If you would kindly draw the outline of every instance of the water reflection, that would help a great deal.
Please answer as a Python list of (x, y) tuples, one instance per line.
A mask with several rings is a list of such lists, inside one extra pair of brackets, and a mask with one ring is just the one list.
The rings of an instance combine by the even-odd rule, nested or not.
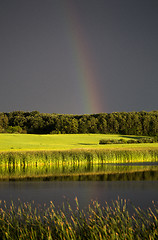
[(103, 181), (112, 181), (125, 180), (123, 181), (132, 180), (158, 180), (158, 162), (151, 163), (147, 162), (142, 163), (110, 164), (97, 164), (89, 163), (85, 164), (80, 163), (68, 164), (48, 164), (24, 165), (4, 165), (0, 167), (0, 179), (3, 180), (8, 179), (12, 180), (16, 179), (20, 180), (21, 179), (30, 179), (57, 180), (71, 180), (76, 181), (74, 180), (80, 181), (91, 180), (98, 181), (96, 180)]

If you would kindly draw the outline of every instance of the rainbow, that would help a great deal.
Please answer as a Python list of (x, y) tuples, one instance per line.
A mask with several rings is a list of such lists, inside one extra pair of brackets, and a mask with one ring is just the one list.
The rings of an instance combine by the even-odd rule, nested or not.
[(74, 3), (73, 1), (64, 1), (64, 11), (66, 28), (68, 36), (71, 42), (72, 50), (73, 55), (76, 63), (76, 74), (79, 80), (79, 84), (81, 93), (84, 99), (83, 101), (84, 103), (84, 109), (85, 113), (91, 113), (89, 114), (99, 113), (103, 111), (103, 109), (100, 98), (100, 94), (99, 88), (97, 82), (97, 78), (94, 69), (95, 69), (91, 54), (87, 45), (87, 44), (84, 33), (83, 32), (83, 27), (81, 26), (79, 17), (75, 8)]

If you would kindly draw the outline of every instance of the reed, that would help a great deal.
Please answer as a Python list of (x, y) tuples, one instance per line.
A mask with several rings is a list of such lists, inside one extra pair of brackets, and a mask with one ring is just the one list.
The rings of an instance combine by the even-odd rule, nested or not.
[[(24, 152), (4, 152), (0, 154), (0, 179), (8, 178), (13, 177), (31, 177), (45, 175), (54, 175), (64, 174), (83, 173), (92, 172), (107, 171), (116, 172), (114, 166), (110, 168), (107, 164), (127, 163), (142, 162), (154, 162), (158, 161), (158, 149), (153, 149), (135, 150), (87, 150), (47, 151), (42, 151), (34, 152), (36, 151)], [(118, 166), (116, 166), (116, 167), (118, 171)], [(139, 167), (140, 171), (142, 169)]]
[(158, 150), (157, 148), (153, 149), (148, 148), (150, 149), (132, 149), (126, 150), (122, 149), (114, 150), (76, 150), (54, 151), (42, 151), (12, 152), (4, 152), (0, 153), (0, 165), (15, 165), (13, 166), (21, 165), (21, 166), (44, 164), (63, 164), (67, 162), (74, 164), (74, 163), (79, 164), (80, 162), (91, 163), (118, 163), (141, 162), (154, 162), (158, 161)]
[(55, 207), (51, 201), (49, 206), (44, 205), (40, 207), (35, 207), (34, 202), (30, 203), (20, 203), (15, 206), (13, 202), (9, 206), (5, 201), (0, 203), (0, 238), (3, 239), (22, 240), (31, 239), (38, 240), (63, 239), (67, 240), (72, 239), (74, 240), (79, 239), (105, 239), (110, 240), (117, 239), (121, 240), (128, 239), (132, 240), (135, 239), (149, 239), (154, 240), (158, 238), (158, 207), (153, 201), (153, 206), (145, 211), (139, 208), (132, 206), (133, 212), (129, 213), (128, 206), (129, 203), (125, 200), (118, 200), (109, 205), (105, 202), (105, 206), (101, 206), (98, 202), (94, 201), (91, 202), (86, 210), (80, 209), (77, 197), (76, 200), (76, 206), (73, 210), (68, 202), (66, 206), (64, 204), (60, 209)]

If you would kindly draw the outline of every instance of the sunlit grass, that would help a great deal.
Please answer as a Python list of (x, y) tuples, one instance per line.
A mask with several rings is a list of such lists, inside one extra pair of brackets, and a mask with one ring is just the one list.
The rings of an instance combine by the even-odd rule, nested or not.
[(116, 144), (100, 145), (99, 143), (100, 139), (118, 139), (123, 138), (127, 140), (135, 138), (136, 139), (140, 137), (138, 136), (129, 136), (102, 134), (59, 134), (51, 135), (19, 134), (0, 134), (0, 152), (5, 151), (28, 151), (33, 150), (31, 151), (44, 150), (59, 150), (82, 149), (128, 149), (133, 148), (131, 149), (138, 148), (158, 148), (158, 143), (128, 144), (119, 144), (119, 146)]
[(76, 208), (72, 209), (69, 203), (60, 208), (56, 208), (51, 201), (49, 206), (34, 206), (34, 202), (30, 203), (25, 203), (23, 204), (19, 202), (18, 206), (14, 205), (14, 203), (8, 206), (6, 202), (1, 202), (0, 215), (0, 235), (1, 239), (10, 239), (14, 240), (17, 239), (21, 240), (32, 239), (36, 240), (38, 239), (42, 240), (61, 239), (69, 240), (101, 239), (111, 240), (116, 239), (120, 240), (131, 239), (131, 240), (138, 239), (147, 239), (154, 240), (158, 238), (158, 206), (153, 201), (153, 206), (144, 211), (142, 209), (133, 207), (133, 213), (128, 212), (128, 202), (125, 200), (118, 200), (109, 205), (106, 202), (104, 206), (95, 201), (91, 202), (86, 210), (80, 209), (79, 204), (76, 197)]
[[(0, 180), (8, 178), (9, 179), (13, 177), (18, 179), (28, 177), (36, 177), (44, 175), (49, 177), (52, 175), (68, 174), (72, 175), (76, 173), (80, 173), (82, 174), (85, 172), (89, 173), (93, 170), (94, 174), (104, 169), (105, 174), (110, 168), (105, 164), (130, 163), (134, 163), (138, 162), (142, 163), (147, 162), (158, 162), (158, 149), (152, 149), (133, 149), (129, 150), (121, 149), (122, 150), (116, 149), (82, 149), (80, 150), (76, 149), (72, 150), (52, 151), (30, 151), (4, 152), (0, 153)], [(116, 171), (111, 170), (111, 174)], [(141, 169), (140, 165), (137, 169)], [(150, 170), (152, 170), (150, 166)]]

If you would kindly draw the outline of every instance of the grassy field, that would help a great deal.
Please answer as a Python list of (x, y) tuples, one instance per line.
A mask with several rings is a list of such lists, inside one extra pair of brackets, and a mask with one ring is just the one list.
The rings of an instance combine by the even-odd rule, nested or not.
[(99, 143), (100, 139), (118, 139), (122, 138), (127, 140), (132, 139), (137, 139), (141, 137), (142, 136), (129, 136), (102, 134), (59, 134), (51, 135), (19, 134), (0, 134), (0, 152), (13, 151), (25, 151), (54, 150), (60, 150), (83, 149), (111, 149), (109, 150), (116, 149), (120, 149), (151, 148), (158, 148), (158, 143), (153, 143), (131, 144), (112, 144), (100, 145)]

